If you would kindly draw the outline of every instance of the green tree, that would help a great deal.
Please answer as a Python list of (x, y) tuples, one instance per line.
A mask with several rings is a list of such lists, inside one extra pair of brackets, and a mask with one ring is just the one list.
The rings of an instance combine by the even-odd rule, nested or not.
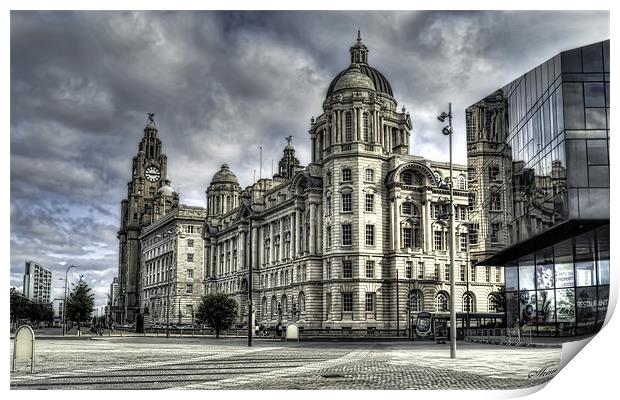
[(66, 311), (68, 319), (78, 324), (78, 331), (81, 331), (81, 321), (88, 321), (93, 311), (94, 303), (94, 294), (91, 293), (91, 289), (81, 278), (77, 285), (73, 289), (68, 298), (66, 304)]
[(223, 293), (213, 293), (207, 295), (202, 298), (202, 301), (198, 308), (197, 318), (205, 323), (215, 330), (216, 338), (219, 338), (220, 331), (228, 329), (232, 326), (237, 316), (237, 303), (234, 299)]
[(10, 290), (10, 322), (17, 324), (21, 320), (29, 317), (29, 303), (28, 299), (23, 296), (14, 286)]

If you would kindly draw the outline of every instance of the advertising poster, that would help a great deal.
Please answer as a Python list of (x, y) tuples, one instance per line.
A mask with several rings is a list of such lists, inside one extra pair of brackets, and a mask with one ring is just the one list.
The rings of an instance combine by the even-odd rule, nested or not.
[(560, 289), (556, 290), (556, 308), (557, 322), (575, 322), (575, 302), (574, 291), (573, 287), (568, 289)]
[(519, 266), (519, 290), (535, 290), (535, 285), (534, 266), (532, 265)]
[(556, 264), (555, 269), (555, 276), (556, 288), (574, 287), (574, 272), (572, 263), (563, 263), (561, 264)]
[(542, 264), (536, 266), (536, 275), (537, 289), (552, 289), (554, 286), (554, 273), (553, 264)]
[(520, 303), (521, 324), (535, 323), (537, 319), (536, 306), (536, 296), (535, 291), (521, 291), (519, 295)]

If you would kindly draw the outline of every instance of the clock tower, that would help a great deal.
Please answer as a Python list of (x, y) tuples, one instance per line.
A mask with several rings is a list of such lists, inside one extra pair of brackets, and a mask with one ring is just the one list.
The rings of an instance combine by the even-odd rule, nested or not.
[(120, 290), (119, 302), (115, 312), (116, 323), (134, 322), (139, 309), (139, 292), (140, 250), (139, 237), (142, 229), (178, 206), (179, 196), (169, 188), (170, 182), (167, 178), (167, 157), (162, 152), (162, 146), (154, 120), (154, 113), (149, 113), (143, 137), (139, 144), (137, 155), (132, 158), (132, 178), (128, 185), (127, 198), (121, 202), (121, 225), (117, 235), (119, 242), (119, 259), (118, 274)]

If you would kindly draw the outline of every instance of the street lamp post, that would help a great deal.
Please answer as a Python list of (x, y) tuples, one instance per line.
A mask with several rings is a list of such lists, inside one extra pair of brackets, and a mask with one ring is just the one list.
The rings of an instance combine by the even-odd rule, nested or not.
[(249, 217), (249, 243), (248, 266), (248, 293), (247, 297), (248, 311), (248, 346), (252, 348), (252, 337), (254, 328), (252, 322), (252, 314), (253, 310), (252, 303), (252, 272), (253, 252), (252, 243), (253, 237), (252, 232), (253, 228), (252, 223), (252, 214)]
[(449, 210), (450, 224), (450, 326), (450, 358), (456, 358), (456, 310), (455, 287), (454, 270), (455, 248), (455, 241), (454, 224), (455, 220), (454, 209), (453, 186), (453, 173), (452, 150), (452, 136), (453, 132), (452, 121), (452, 105), (450, 101), (448, 114), (444, 112), (438, 117), (439, 121), (444, 122), (447, 117), (449, 124), (442, 129), (442, 134), (449, 136), (449, 166), (450, 170), (449, 177), (449, 202), (450, 206)]
[(66, 269), (65, 282), (64, 296), (63, 305), (63, 324), (62, 335), (65, 336), (66, 330), (66, 308), (67, 296), (67, 292), (68, 284), (67, 286), (68, 278), (68, 273), (71, 268), (78, 267), (75, 265), (71, 265)]

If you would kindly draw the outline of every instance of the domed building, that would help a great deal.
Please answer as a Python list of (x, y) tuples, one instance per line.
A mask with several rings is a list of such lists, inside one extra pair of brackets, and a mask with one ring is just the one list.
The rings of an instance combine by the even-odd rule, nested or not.
[[(204, 292), (223, 292), (232, 295), (239, 303), (238, 327), (246, 325), (251, 311), (255, 325), (271, 329), (296, 321), (301, 329), (364, 330), (383, 329), (404, 330), (416, 323), (417, 313), (424, 311), (447, 315), (449, 300), (449, 274), (448, 227), (443, 217), (447, 212), (449, 165), (410, 154), (410, 136), (414, 127), (410, 114), (402, 107), (400, 111), (391, 86), (384, 74), (369, 64), (370, 51), (359, 34), (350, 49), (350, 65), (335, 76), (328, 86), (321, 115), (310, 121), (311, 161), (304, 167), (296, 157), (289, 136), (275, 176), (264, 178), (242, 190), (226, 164), (215, 174), (207, 192), (208, 216), (204, 224), (205, 261)], [(458, 312), (468, 313), (493, 311), (494, 305), (488, 301), (504, 282), (500, 271), (478, 271), (468, 264), (466, 231), (468, 207), (466, 166), (455, 164), (453, 176), (457, 227), (456, 291)], [(248, 288), (251, 284), (252, 304), (248, 300)]]

